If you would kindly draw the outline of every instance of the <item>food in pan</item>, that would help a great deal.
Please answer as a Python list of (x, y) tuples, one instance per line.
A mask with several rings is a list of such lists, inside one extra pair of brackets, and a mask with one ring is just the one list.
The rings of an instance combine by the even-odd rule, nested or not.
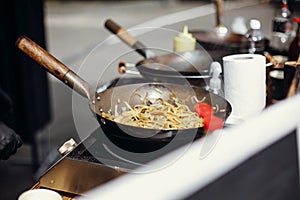
[[(114, 116), (111, 112), (102, 114), (102, 117), (104, 117), (119, 123), (134, 126), (145, 128), (156, 129), (171, 130), (195, 128), (203, 127), (203, 118), (199, 117), (197, 113), (190, 110), (188, 106), (180, 103), (176, 101), (172, 104), (167, 102), (160, 98), (158, 98), (155, 102), (151, 103), (136, 105), (131, 107), (128, 103), (124, 102), (127, 108), (123, 109), (122, 113), (114, 112)], [(117, 110), (117, 108), (114, 109)]]
[[(139, 93), (138, 96), (141, 100), (140, 104), (134, 105), (132, 108), (127, 101), (122, 102), (119, 98), (116, 105), (115, 103), (114, 111), (110, 110), (106, 113), (102, 112), (102, 117), (109, 119), (122, 124), (144, 128), (166, 130), (178, 130), (183, 129), (198, 128), (202, 127), (206, 130), (213, 131), (224, 127), (224, 121), (222, 118), (215, 116), (215, 111), (221, 112), (216, 104), (214, 108), (209, 104), (204, 102), (205, 98), (199, 100), (196, 96), (188, 97), (181, 102), (174, 96), (168, 99), (168, 102), (162, 98), (149, 99), (148, 93), (146, 93), (145, 97)], [(187, 102), (191, 102), (194, 106), (192, 111), (187, 105)]]

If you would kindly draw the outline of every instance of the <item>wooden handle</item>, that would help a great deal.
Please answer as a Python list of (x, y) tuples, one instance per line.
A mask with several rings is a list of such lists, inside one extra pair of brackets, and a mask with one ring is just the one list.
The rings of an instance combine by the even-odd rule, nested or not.
[(80, 94), (89, 99), (91, 99), (94, 94), (92, 87), (85, 81), (81, 78), (74, 72), (58, 60), (44, 49), (34, 42), (25, 36), (21, 36), (16, 42), (16, 46), (39, 64), (44, 67), (47, 71), (60, 80), (70, 87), (75, 90)]
[(116, 35), (124, 42), (136, 51), (145, 58), (147, 58), (148, 57), (147, 52), (151, 55), (154, 55), (152, 51), (151, 53), (150, 50), (146, 48), (147, 47), (136, 38), (130, 34), (123, 28), (111, 19), (107, 19), (105, 23), (105, 27), (112, 32), (112, 33)]
[(216, 24), (217, 28), (219, 26), (224, 26), (223, 23), (223, 0), (215, 0), (216, 2), (215, 1), (216, 13)]
[(299, 62), (295, 61), (287, 61), (285, 62), (284, 63), (284, 64), (289, 66), (296, 67), (299, 65), (300, 65), (300, 62), (298, 61)]
[(278, 66), (279, 62), (269, 53), (268, 52), (264, 52), (264, 56), (265, 56), (268, 62), (273, 63), (274, 67)]
[(299, 74), (300, 70), (299, 69), (299, 65), (296, 69), (294, 76), (294, 78), (293, 78), (287, 94), (287, 98), (291, 97), (295, 95), (298, 87), (299, 81)]
[(108, 19), (105, 23), (105, 27), (120, 38), (123, 41), (130, 46), (133, 47), (133, 46), (137, 41), (137, 39), (131, 35), (123, 28), (115, 22), (110, 19)]
[(17, 41), (16, 44), (19, 49), (20, 49), (39, 64), (43, 66), (45, 68), (52, 74), (59, 79), (64, 79), (65, 75), (71, 70), (51, 55), (45, 50), (41, 47), (25, 36), (21, 36)]

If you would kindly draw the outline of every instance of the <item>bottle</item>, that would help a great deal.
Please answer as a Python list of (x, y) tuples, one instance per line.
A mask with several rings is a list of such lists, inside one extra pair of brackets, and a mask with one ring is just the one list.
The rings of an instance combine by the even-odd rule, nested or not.
[(297, 29), (296, 35), (292, 42), (290, 44), (288, 52), (288, 59), (291, 61), (297, 61), (300, 53), (300, 18), (294, 18), (294, 22), (296, 22), (298, 24)]
[(177, 52), (182, 52), (191, 51), (195, 50), (196, 44), (196, 39), (191, 35), (193, 34), (188, 33), (188, 27), (184, 25), (183, 32), (178, 34), (179, 35), (174, 38), (174, 51)]
[(261, 23), (259, 20), (255, 19), (251, 19), (250, 22), (250, 28), (246, 34), (245, 35), (248, 53), (254, 54), (263, 54), (263, 53), (265, 49), (265, 44), (264, 35), (262, 34), (261, 27)]
[(272, 34), (271, 46), (276, 49), (279, 50), (283, 51), (288, 50), (291, 41), (293, 29), (292, 15), (287, 3), (287, 0), (282, 0), (281, 9), (277, 10), (273, 19)]
[(213, 93), (222, 97), (224, 97), (225, 96), (223, 91), (222, 88), (222, 82), (220, 76), (222, 72), (222, 68), (219, 62), (214, 61), (214, 62), (211, 63), (210, 68), (210, 76), (211, 78), (209, 82), (209, 86), (208, 90)]

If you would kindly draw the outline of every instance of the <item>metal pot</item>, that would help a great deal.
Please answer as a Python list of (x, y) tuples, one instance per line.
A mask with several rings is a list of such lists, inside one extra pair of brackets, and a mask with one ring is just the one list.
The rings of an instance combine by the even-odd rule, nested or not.
[(185, 79), (194, 85), (198, 85), (202, 86), (206, 84), (210, 75), (209, 76), (210, 65), (212, 60), (209, 54), (204, 50), (198, 50), (185, 52), (173, 53), (166, 54), (158, 56), (154, 56), (155, 54), (141, 42), (136, 38), (128, 33), (125, 29), (109, 18), (105, 23), (105, 27), (118, 37), (125, 43), (145, 58), (134, 65), (142, 75), (147, 78), (153, 80), (157, 80), (167, 82), (175, 82), (179, 79)]
[[(85, 81), (74, 72), (42, 48), (25, 36), (22, 36), (16, 41), (17, 47), (33, 59), (50, 73), (74, 90), (89, 100), (89, 107), (96, 116), (100, 125), (107, 136), (114, 142), (120, 143), (126, 148), (127, 144), (133, 142), (133, 143), (150, 144), (149, 148), (133, 149), (131, 150), (138, 152), (148, 152), (160, 148), (170, 142), (175, 136), (180, 135), (180, 141), (184, 141), (194, 133), (195, 133), (195, 139), (201, 137), (205, 132), (203, 127), (179, 130), (163, 130), (149, 129), (121, 124), (103, 117), (102, 113), (113, 109), (119, 101), (126, 101), (132, 106), (140, 103), (140, 98), (138, 98), (134, 95), (137, 91), (139, 94), (146, 93), (151, 100), (151, 95), (154, 98), (160, 97), (167, 102), (171, 95), (176, 95), (176, 98), (181, 99), (185, 99), (189, 96), (194, 96), (199, 99), (202, 99), (213, 106), (218, 108), (214, 113), (224, 119), (228, 117), (231, 111), (231, 106), (224, 98), (210, 93), (198, 87), (188, 88), (184, 85), (173, 84), (147, 83), (140, 83), (121, 85), (113, 85), (113, 87), (109, 87), (103, 91), (98, 93), (94, 90), (92, 86)], [(195, 103), (194, 104), (188, 100), (187, 105), (192, 109)], [(163, 92), (158, 93), (157, 90), (158, 89)]]
[(212, 30), (191, 30), (190, 32), (196, 39), (199, 44), (212, 56), (215, 61), (222, 63), (222, 57), (228, 55), (232, 54), (245, 52), (245, 44), (244, 35), (230, 32), (223, 22), (223, 0), (215, 0), (216, 16), (216, 27)]

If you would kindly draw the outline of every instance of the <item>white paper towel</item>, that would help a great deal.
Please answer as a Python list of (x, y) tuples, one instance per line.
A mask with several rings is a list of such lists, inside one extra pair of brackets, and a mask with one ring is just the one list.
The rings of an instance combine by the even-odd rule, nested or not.
[(239, 120), (243, 121), (249, 117), (258, 114), (265, 108), (266, 100), (266, 57), (258, 54), (236, 54), (223, 57), (224, 85), (224, 89), (225, 97), (232, 106), (232, 112), (227, 121), (227, 123), (232, 124), (236, 124)]

